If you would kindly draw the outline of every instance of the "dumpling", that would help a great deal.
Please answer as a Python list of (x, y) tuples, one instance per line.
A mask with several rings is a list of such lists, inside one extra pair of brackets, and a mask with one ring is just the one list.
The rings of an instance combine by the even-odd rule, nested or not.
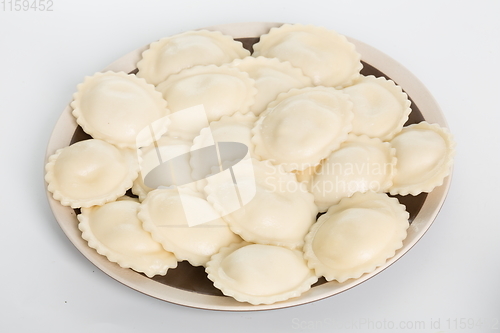
[(232, 172), (234, 177), (226, 177), (222, 174), (213, 175), (207, 179), (208, 184), (205, 188), (207, 199), (217, 209), (233, 231), (246, 241), (255, 243), (277, 245), (292, 248), (302, 247), (306, 235), (311, 225), (315, 222), (318, 211), (313, 197), (301, 183), (297, 182), (295, 175), (284, 171), (281, 167), (274, 166), (266, 161), (253, 160), (250, 165), (242, 163), (234, 166)]
[(360, 76), (354, 85), (343, 89), (344, 93), (348, 94), (353, 104), (353, 113), (354, 113), (352, 134), (361, 135), (379, 138), (384, 141), (390, 140), (396, 133), (400, 132), (408, 118), (411, 111), (410, 102), (407, 95), (402, 91), (401, 87), (396, 85), (393, 81), (385, 79), (384, 77), (364, 76)]
[(285, 194), (273, 192), (258, 187), (254, 198), (240, 209), (230, 214), (224, 216), (232, 231), (236, 233), (245, 240), (256, 243), (278, 245), (290, 248), (298, 248), (302, 246), (304, 242), (303, 240), (310, 227), (314, 222), (318, 211), (308, 193)]
[(296, 297), (310, 289), (311, 285), (316, 282), (317, 278), (307, 266), (301, 251), (269, 245), (253, 244), (242, 242), (222, 249), (218, 254), (214, 255), (208, 263), (206, 269), (209, 279), (214, 282), (214, 286), (221, 290), (225, 295), (230, 296), (241, 302), (247, 302), (254, 305), (261, 304), (270, 304)]
[(77, 216), (79, 221), (79, 228), (82, 232), (82, 238), (88, 241), (90, 247), (96, 249), (98, 253), (107, 257), (109, 261), (117, 263), (124, 268), (131, 268), (136, 271), (144, 273), (149, 277), (156, 275), (165, 275), (168, 269), (177, 267), (177, 260), (173, 254), (164, 250), (161, 245), (153, 240), (150, 234), (142, 229), (142, 224), (137, 215), (140, 204), (137, 200), (127, 199), (107, 203), (102, 206), (95, 206), (87, 208), (82, 208), (81, 213)]
[(157, 42), (151, 43), (149, 49), (143, 52), (142, 59), (138, 62), (137, 66), (139, 70), (137, 76), (144, 78), (150, 83), (157, 85), (167, 79), (170, 75), (175, 74), (184, 69), (193, 67), (199, 65), (221, 65), (232, 61), (238, 58), (243, 58), (250, 55), (249, 51), (243, 48), (242, 43), (234, 40), (231, 36), (224, 35), (220, 32), (216, 31), (198, 30), (200, 31), (190, 31), (161, 39)]
[(336, 280), (341, 283), (352, 278), (359, 278), (362, 274), (371, 272), (395, 255), (395, 251), (403, 246), (402, 240), (406, 239), (409, 214), (396, 198), (389, 198), (387, 194), (370, 192), (362, 193), (357, 192), (352, 197), (342, 199), (338, 205), (331, 206), (327, 213), (320, 216), (305, 239), (304, 252), (309, 267), (315, 270), (317, 276), (324, 276), (327, 281)]
[(307, 25), (294, 24), (296, 25), (285, 24), (280, 27), (271, 29), (268, 34), (262, 35), (259, 42), (255, 44), (253, 56), (262, 56), (270, 58), (276, 57), (282, 61), (288, 61), (294, 66), (303, 70), (304, 74), (312, 78), (314, 84), (338, 88), (350, 85), (359, 75), (362, 66), (359, 53), (356, 52), (354, 44), (347, 41), (346, 37), (335, 32), (324, 28)]
[(445, 128), (441, 127), (437, 124), (430, 124), (426, 122), (407, 126), (390, 141), (391, 145), (396, 149), (397, 164), (396, 166), (397, 172), (394, 178), (390, 193), (404, 195), (418, 195), (419, 193), (432, 191), (435, 187), (443, 184), (444, 178), (450, 174), (453, 163), (453, 158), (455, 151), (455, 143), (449, 131)]
[(232, 243), (242, 241), (229, 228), (227, 224), (204, 198), (201, 194), (187, 189), (173, 188), (175, 189), (157, 189), (149, 192), (146, 198), (141, 204), (138, 216), (143, 223), (143, 228), (151, 233), (154, 240), (162, 244), (164, 249), (173, 253), (179, 261), (186, 260), (193, 266), (205, 265), (212, 255), (218, 252), (220, 248), (227, 246)]
[(237, 142), (242, 143), (247, 146), (249, 151), (253, 151), (253, 144), (251, 141), (251, 130), (253, 127), (257, 118), (253, 113), (242, 114), (238, 112), (230, 116), (223, 116), (220, 120), (211, 122), (208, 127), (203, 129), (198, 137), (193, 140), (193, 150), (211, 145), (215, 142)]
[(120, 149), (113, 145), (104, 141), (96, 139), (88, 139), (58, 150), (50, 157), (46, 167), (46, 174), (45, 179), (48, 184), (48, 190), (53, 193), (54, 199), (59, 200), (62, 205), (75, 208), (99, 205), (112, 201), (121, 196), (132, 186), (133, 180), (138, 176), (138, 159), (135, 151), (128, 149)]
[[(193, 141), (192, 151), (190, 163), (193, 171), (193, 178), (200, 179), (211, 173), (214, 167), (218, 168), (220, 163), (224, 164), (229, 163), (235, 163), (244, 158), (249, 158), (252, 151), (253, 153), (253, 144), (250, 139), (252, 135), (251, 131), (257, 118), (253, 113), (242, 114), (238, 112), (231, 116), (223, 116), (220, 120), (211, 122), (209, 126), (201, 130), (200, 135), (196, 137)], [(208, 159), (205, 153), (201, 150), (206, 147), (215, 147), (213, 145), (223, 143), (218, 148), (218, 153), (217, 158)], [(240, 143), (244, 145), (234, 145), (230, 143)]]
[(336, 204), (344, 197), (349, 197), (356, 192), (364, 192), (368, 191), (381, 192), (386, 192), (392, 184), (396, 166), (395, 149), (391, 147), (389, 143), (384, 143), (380, 139), (350, 134), (347, 140), (342, 143), (339, 149), (332, 152), (320, 165), (314, 173), (309, 184), (309, 189), (314, 195), (316, 204), (321, 212), (326, 211), (331, 205)]
[(283, 164), (286, 171), (303, 170), (317, 165), (345, 140), (352, 127), (352, 104), (347, 95), (333, 88), (314, 87), (312, 88), (294, 89), (287, 93), (281, 94), (276, 101), (272, 102), (266, 111), (262, 113), (253, 130), (254, 135), (252, 139), (255, 146), (255, 155), (261, 159), (269, 159), (275, 164)]
[[(167, 109), (167, 103), (153, 85), (147, 84), (145, 80), (122, 72), (107, 72), (105, 73), (97, 73), (90, 77), (86, 77), (83, 83), (78, 85), (78, 90), (74, 95), (74, 100), (71, 105), (78, 124), (82, 127), (84, 131), (94, 138), (103, 140), (122, 148), (134, 148), (149, 144), (167, 131), (169, 109)], [(157, 137), (142, 136), (141, 131), (150, 127), (151, 125)]]
[[(191, 186), (195, 189), (194, 185), (188, 185), (194, 181), (191, 177), (191, 171), (189, 162), (190, 158), (191, 142), (177, 138), (173, 138), (168, 136), (163, 136), (153, 144), (146, 147), (141, 148), (140, 172), (132, 187), (132, 192), (139, 197), (140, 201), (144, 200), (148, 192), (160, 186), (169, 186), (174, 185), (178, 186), (185, 185)], [(157, 184), (153, 187), (147, 186), (144, 181), (148, 174), (156, 168), (168, 162), (168, 168), (161, 169), (162, 173), (161, 180), (155, 179), (158, 181), (163, 181), (163, 183)]]
[(276, 99), (280, 93), (287, 92), (294, 88), (298, 89), (311, 86), (313, 85), (310, 77), (304, 75), (301, 69), (293, 67), (289, 62), (283, 62), (275, 58), (257, 57), (247, 57), (243, 59), (237, 59), (227, 65), (248, 73), (251, 78), (255, 80), (255, 85), (258, 91), (255, 102), (250, 108), (250, 111), (257, 115), (263, 112), (266, 108), (268, 104)]
[[(238, 111), (244, 114), (249, 112), (249, 107), (254, 103), (256, 93), (255, 82), (247, 74), (235, 68), (212, 66), (197, 66), (173, 75), (157, 86), (157, 90), (161, 92), (169, 104), (169, 108), (173, 114), (169, 117), (171, 121), (168, 130), (170, 136), (177, 136), (187, 140), (191, 140), (198, 135), (201, 129), (213, 121), (219, 120), (223, 116), (230, 116)], [(207, 122), (205, 126), (192, 121), (192, 117), (182, 117), (181, 111), (203, 104)]]

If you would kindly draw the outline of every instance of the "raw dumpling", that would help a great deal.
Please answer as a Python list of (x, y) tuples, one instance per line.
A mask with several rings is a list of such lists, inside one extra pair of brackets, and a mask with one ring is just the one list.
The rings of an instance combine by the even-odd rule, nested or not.
[(218, 252), (220, 248), (242, 240), (229, 229), (226, 223), (205, 199), (202, 195), (188, 189), (157, 189), (149, 192), (146, 198), (141, 204), (140, 210), (138, 215), (143, 224), (144, 229), (152, 234), (153, 239), (162, 244), (165, 250), (173, 253), (179, 261), (186, 260), (194, 266), (205, 265), (212, 255)]
[(253, 113), (242, 114), (238, 112), (231, 116), (223, 116), (220, 120), (211, 122), (209, 127), (203, 129), (198, 137), (194, 139), (193, 150), (212, 145), (216, 142), (237, 142), (242, 143), (247, 146), (249, 152), (253, 151), (253, 144), (251, 141), (251, 130), (253, 127), (257, 118)]
[[(132, 187), (132, 192), (139, 197), (140, 201), (144, 200), (148, 192), (160, 186), (167, 187), (173, 185), (179, 186), (186, 185), (194, 182), (191, 176), (191, 171), (189, 162), (190, 158), (191, 143), (188, 141), (167, 136), (163, 136), (153, 144), (146, 147), (141, 148), (141, 153), (140, 172)], [(144, 179), (148, 176), (150, 172), (161, 165), (168, 164), (168, 168), (161, 168), (161, 179), (156, 179), (162, 183), (157, 184), (149, 184), (157, 186), (152, 187), (148, 186), (144, 183)], [(195, 189), (194, 185), (191, 185), (193, 189)]]
[(359, 278), (362, 274), (371, 272), (395, 255), (395, 251), (403, 246), (402, 240), (406, 239), (409, 214), (396, 198), (389, 198), (387, 194), (370, 192), (362, 193), (357, 192), (352, 197), (342, 199), (339, 204), (331, 207), (326, 214), (320, 216), (305, 239), (304, 252), (309, 267), (315, 270), (317, 276), (324, 276), (327, 281), (336, 280), (341, 283), (351, 278)]
[(311, 78), (304, 75), (301, 69), (293, 67), (289, 62), (282, 62), (275, 58), (256, 57), (247, 57), (243, 59), (237, 59), (228, 65), (239, 69), (249, 74), (251, 78), (255, 80), (255, 85), (258, 91), (255, 102), (250, 108), (250, 111), (257, 115), (263, 112), (266, 108), (268, 104), (276, 99), (280, 93), (283, 93), (295, 88), (299, 89), (313, 85)]
[(252, 160), (251, 165), (243, 163), (233, 166), (232, 174), (234, 178), (220, 173), (208, 178), (208, 186), (204, 189), (208, 195), (207, 199), (217, 209), (233, 231), (246, 241), (256, 243), (277, 245), (292, 248), (297, 248), (303, 245), (304, 237), (307, 233), (311, 225), (315, 222), (318, 211), (313, 197), (301, 183), (297, 182), (295, 175), (284, 171), (281, 167), (272, 165), (266, 161)]
[(402, 129), (411, 111), (410, 102), (407, 95), (393, 81), (380, 77), (376, 78), (373, 76), (361, 76), (354, 85), (343, 89), (344, 93), (348, 94), (353, 104), (353, 113), (354, 113), (352, 134), (361, 135), (366, 135), (370, 137), (377, 137), (384, 141), (389, 140)]
[(398, 194), (403, 195), (417, 195), (423, 192), (430, 192), (437, 186), (442, 185), (444, 178), (450, 174), (455, 150), (455, 143), (449, 131), (436, 124), (430, 124), (426, 122), (407, 126), (390, 141), (391, 145), (396, 149), (397, 164), (396, 166), (397, 172), (393, 181), (393, 186), (389, 189), (392, 195)]
[(354, 44), (347, 41), (346, 37), (335, 32), (324, 28), (307, 25), (294, 24), (294, 25), (286, 24), (278, 28), (272, 28), (269, 33), (261, 36), (259, 42), (255, 44), (253, 56), (262, 56), (270, 58), (276, 57), (282, 61), (288, 61), (294, 66), (303, 70), (304, 74), (312, 78), (314, 84), (338, 88), (350, 85), (359, 75), (362, 66), (359, 53), (356, 52)]
[(231, 36), (224, 35), (220, 32), (216, 31), (198, 30), (200, 31), (190, 31), (161, 39), (157, 42), (151, 43), (149, 49), (143, 52), (142, 56), (142, 60), (138, 62), (137, 66), (139, 70), (137, 76), (144, 78), (150, 83), (157, 85), (167, 79), (170, 75), (175, 74), (186, 68), (190, 68), (197, 65), (220, 65), (228, 63), (237, 58), (243, 58), (250, 55), (249, 51), (245, 50), (240, 42), (234, 41)]
[(270, 304), (295, 297), (310, 289), (311, 285), (316, 282), (317, 278), (307, 266), (302, 252), (276, 246), (246, 243), (242, 242), (223, 249), (208, 262), (206, 270), (209, 279), (214, 282), (214, 286), (221, 290), (225, 295), (230, 296), (241, 302), (247, 302), (255, 305), (260, 304)]
[(133, 180), (138, 176), (138, 159), (135, 151), (128, 149), (120, 149), (113, 145), (104, 141), (96, 139), (88, 139), (58, 150), (50, 157), (46, 167), (46, 174), (45, 179), (48, 184), (48, 190), (53, 193), (54, 199), (59, 200), (62, 205), (77, 208), (103, 204), (112, 201), (121, 196), (132, 186)]
[[(198, 136), (194, 139), (192, 148), (191, 161), (190, 161), (193, 172), (193, 178), (200, 179), (211, 173), (214, 167), (219, 167), (219, 163), (223, 164), (231, 162), (235, 163), (239, 160), (246, 157), (250, 157), (250, 153), (253, 152), (253, 144), (250, 139), (252, 135), (251, 131), (257, 118), (253, 113), (242, 114), (238, 112), (231, 116), (224, 116), (219, 120), (210, 123), (209, 127), (203, 128)], [(218, 154), (217, 158), (209, 158), (201, 151), (205, 147), (214, 147), (214, 145), (222, 142), (222, 146), (218, 146)], [(240, 143), (244, 145), (233, 145), (229, 143)]]
[(347, 95), (333, 88), (314, 87), (312, 88), (294, 89), (287, 93), (281, 94), (276, 101), (271, 103), (266, 111), (262, 113), (253, 130), (254, 135), (252, 139), (255, 146), (255, 155), (262, 159), (269, 159), (275, 164), (283, 164), (286, 171), (301, 170), (317, 165), (345, 140), (352, 127), (352, 104)]
[[(169, 117), (171, 121), (168, 131), (170, 136), (178, 136), (185, 139), (190, 140), (197, 136), (202, 128), (207, 126), (210, 122), (218, 120), (223, 116), (230, 116), (238, 111), (244, 114), (248, 112), (250, 106), (254, 103), (256, 94), (255, 81), (245, 73), (235, 68), (212, 66), (197, 66), (173, 75), (157, 86), (157, 90), (161, 92), (169, 104), (169, 108), (173, 114)], [(203, 105), (208, 123), (204, 126), (192, 121), (192, 117), (178, 119), (179, 112), (199, 105)]]
[(349, 197), (356, 192), (364, 192), (368, 191), (381, 192), (386, 192), (392, 184), (396, 164), (395, 149), (391, 147), (389, 143), (383, 143), (380, 139), (350, 134), (347, 140), (341, 144), (340, 148), (332, 152), (319, 166), (313, 176), (309, 184), (309, 189), (314, 195), (316, 204), (321, 212), (326, 211), (331, 205), (336, 204), (344, 197)]
[[(78, 124), (89, 134), (94, 138), (103, 140), (122, 148), (136, 148), (150, 143), (166, 132), (168, 123), (168, 114), (167, 103), (153, 85), (147, 84), (145, 80), (122, 72), (107, 72), (105, 73), (97, 73), (90, 77), (86, 77), (83, 83), (78, 86), (78, 90), (74, 95), (74, 100), (71, 105)], [(157, 136), (153, 137), (141, 135), (141, 131), (150, 127), (153, 129)]]
[(88, 208), (82, 208), (81, 213), (77, 216), (79, 221), (79, 228), (82, 232), (82, 238), (88, 241), (90, 247), (96, 249), (98, 253), (107, 257), (109, 261), (118, 263), (122, 268), (131, 268), (136, 271), (144, 273), (149, 277), (156, 275), (165, 275), (168, 269), (177, 267), (177, 260), (173, 254), (164, 250), (161, 245), (153, 240), (150, 234), (142, 229), (142, 224), (137, 215), (140, 204), (137, 200), (128, 199), (107, 203), (102, 206), (95, 206)]

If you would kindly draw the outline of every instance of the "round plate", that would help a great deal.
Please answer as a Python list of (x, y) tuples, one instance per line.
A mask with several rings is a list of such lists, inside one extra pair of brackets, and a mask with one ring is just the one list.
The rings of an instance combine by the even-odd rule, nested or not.
[[(64, 207), (47, 192), (50, 206), (59, 224), (67, 236), (80, 252), (105, 273), (120, 282), (136, 290), (159, 299), (177, 304), (204, 309), (235, 311), (250, 311), (283, 308), (311, 302), (337, 294), (355, 286), (374, 276), (396, 261), (420, 239), (430, 226), (440, 210), (448, 191), (451, 177), (447, 177), (442, 186), (435, 188), (431, 193), (415, 196), (397, 197), (405, 205), (410, 213), (411, 224), (402, 248), (397, 251), (394, 257), (373, 272), (340, 284), (335, 281), (327, 282), (322, 278), (307, 292), (296, 298), (269, 305), (251, 305), (247, 303), (241, 303), (220, 293), (207, 278), (203, 267), (193, 267), (182, 261), (176, 269), (169, 270), (166, 276), (149, 278), (130, 269), (125, 269), (109, 261), (87, 245), (86, 241), (82, 239), (76, 216), (78, 212), (68, 207)], [(361, 73), (367, 75), (384, 76), (391, 79), (403, 88), (412, 101), (412, 112), (407, 124), (417, 123), (423, 120), (446, 127), (446, 121), (433, 97), (418, 79), (410, 72), (394, 60), (370, 46), (348, 37), (361, 55), (364, 67)], [(88, 137), (77, 124), (71, 113), (72, 108), (68, 105), (57, 122), (49, 142), (46, 153), (46, 160), (58, 149)], [(252, 50), (252, 45), (258, 41), (260, 35), (267, 33), (271, 27), (280, 26), (282, 23), (239, 23), (210, 27), (205, 29), (220, 31), (241, 41), (247, 49)], [(137, 71), (136, 64), (141, 58), (141, 54), (149, 46), (145, 46), (122, 57), (103, 70), (122, 71), (133, 74)]]

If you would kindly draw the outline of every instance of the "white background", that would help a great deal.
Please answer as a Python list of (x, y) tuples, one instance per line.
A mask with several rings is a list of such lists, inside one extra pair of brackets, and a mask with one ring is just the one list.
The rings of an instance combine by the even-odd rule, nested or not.
[[(394, 329), (387, 332), (500, 332), (500, 224), (496, 213), (499, 203), (499, 164), (500, 26), (500, 2), (496, 0), (468, 1), (223, 1), (72, 1), (54, 0), (53, 12), (13, 12), (0, 10), (0, 137), (1, 157), (0, 300), (1, 308), (0, 331), (5, 332), (236, 332), (385, 332), (383, 322), (410, 327), (425, 321), (425, 329)], [(43, 179), (44, 153), (53, 126), (84, 76), (93, 74), (128, 52), (163, 37), (184, 31), (219, 24), (252, 21), (293, 22), (324, 26), (367, 43), (402, 63), (424, 83), (440, 104), (458, 144), (452, 186), (447, 200), (434, 224), (420, 242), (400, 260), (377, 276), (345, 293), (310, 304), (288, 309), (263, 312), (229, 313), (193, 309), (153, 299), (118, 283), (100, 271), (77, 251), (60, 229), (48, 206)], [(478, 324), (472, 329), (455, 330), (461, 319)], [(337, 329), (339, 324), (354, 324), (344, 329)], [(431, 321), (440, 323), (440, 327), (431, 327)], [(487, 329), (496, 322), (496, 330)]]

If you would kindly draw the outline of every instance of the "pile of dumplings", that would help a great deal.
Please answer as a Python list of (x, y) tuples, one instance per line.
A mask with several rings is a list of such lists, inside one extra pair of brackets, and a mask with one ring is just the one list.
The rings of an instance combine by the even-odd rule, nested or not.
[[(50, 192), (62, 205), (80, 209), (79, 228), (88, 245), (113, 262), (151, 277), (166, 274), (182, 260), (194, 266), (204, 266), (208, 277), (223, 294), (251, 304), (270, 304), (302, 295), (321, 277), (341, 283), (373, 271), (396, 254), (407, 234), (409, 214), (394, 195), (417, 195), (440, 186), (451, 171), (455, 145), (448, 129), (425, 122), (404, 126), (411, 111), (409, 98), (396, 83), (383, 77), (363, 76), (361, 58), (352, 43), (336, 32), (315, 26), (285, 24), (262, 35), (250, 54), (238, 41), (217, 31), (191, 31), (162, 39), (151, 44), (137, 64), (138, 73), (106, 72), (87, 77), (78, 87), (71, 104), (76, 121), (91, 138), (58, 150), (48, 159), (45, 178)], [(248, 148), (244, 157), (203, 176), (196, 175), (195, 165), (204, 164), (203, 156), (189, 153), (221, 142), (241, 143)], [(146, 177), (157, 165), (176, 158), (182, 185), (151, 187)], [(184, 110), (195, 110), (200, 105), (206, 117), (200, 120), (187, 117)], [(191, 219), (201, 219), (204, 223), (192, 224)]]

